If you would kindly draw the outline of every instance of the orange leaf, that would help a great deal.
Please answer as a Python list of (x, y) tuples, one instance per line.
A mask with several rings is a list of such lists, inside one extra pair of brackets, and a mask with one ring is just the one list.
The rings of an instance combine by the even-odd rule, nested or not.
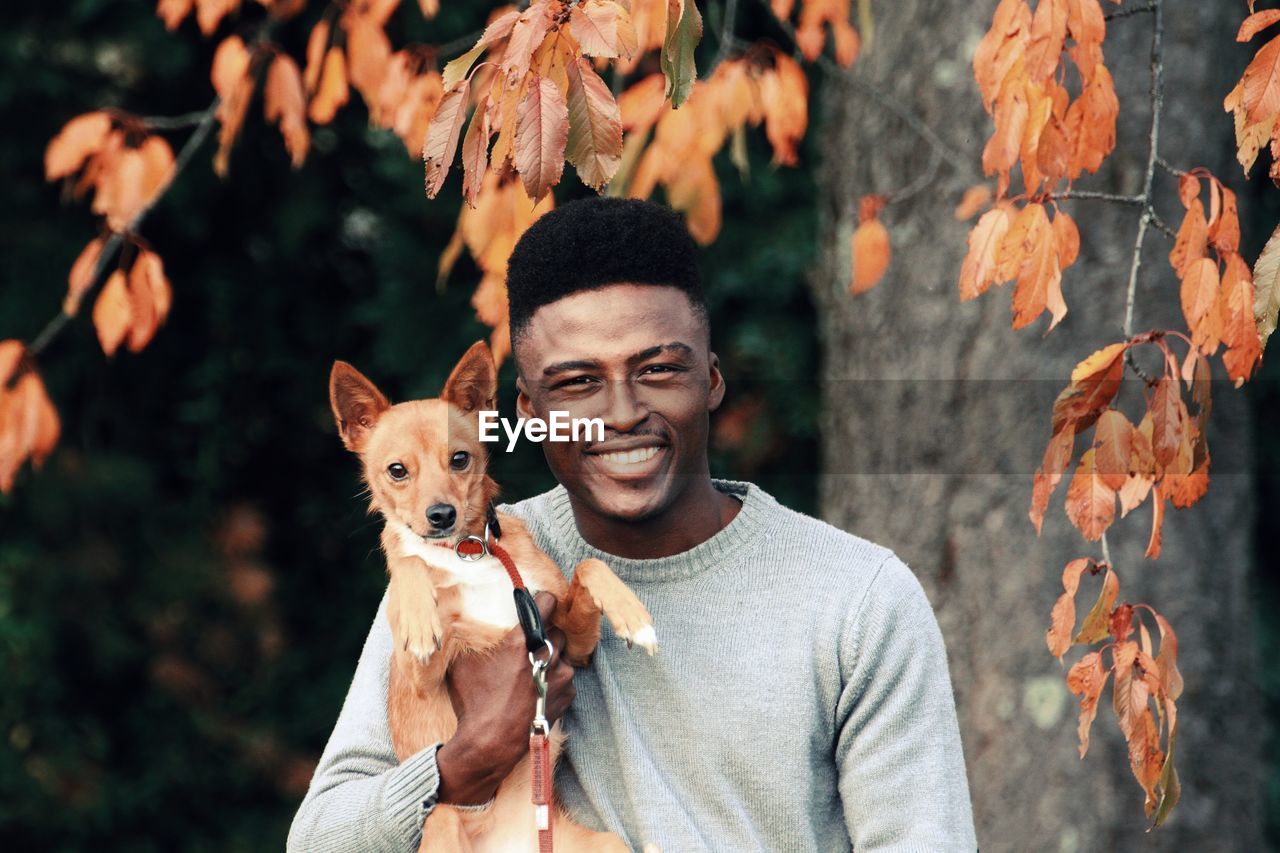
[(239, 8), (241, 0), (195, 0), (197, 22), (202, 34), (206, 36), (211, 35), (226, 16), (233, 13)]
[[(0, 383), (0, 492), (10, 492), (16, 473), (26, 459), (30, 458), (34, 467), (39, 468), (57, 443), (60, 431), (60, 423), (56, 412), (48, 398), (42, 381), (34, 369), (28, 369), (17, 378), (11, 391), (5, 391), (4, 383)], [(0, 353), (7, 349), (12, 354), (14, 341), (8, 348), (0, 343)]]
[[(1060, 287), (1061, 274), (1053, 229), (1042, 204), (1029, 204), (1018, 219), (1020, 224), (1025, 216), (1029, 217), (1025, 228), (1019, 228), (1017, 222), (1005, 239), (1001, 249), (1020, 256), (1014, 293), (1012, 298), (1013, 328), (1021, 328), (1031, 323), (1046, 309), (1051, 311), (1051, 330), (1067, 312), (1061, 298)], [(1010, 249), (1010, 243), (1021, 238), (1021, 245)]]
[(613, 178), (621, 162), (623, 135), (619, 108), (608, 87), (585, 59), (578, 57), (565, 66), (568, 85), (568, 132), (565, 157), (574, 166), (583, 182), (598, 191)]
[(309, 105), (308, 116), (315, 124), (327, 124), (332, 121), (338, 109), (349, 101), (348, 79), (345, 56), (342, 50), (335, 45), (330, 47), (326, 53), (316, 91)]
[(292, 58), (282, 53), (276, 55), (269, 68), (264, 93), (264, 109), (266, 121), (277, 122), (289, 153), (292, 167), (296, 169), (304, 162), (309, 149), (310, 136), (306, 121), (306, 99), (301, 72)]
[(1164, 497), (1158, 486), (1152, 489), (1152, 502), (1153, 510), (1152, 529), (1144, 556), (1150, 559), (1158, 559), (1161, 549), (1161, 530), (1164, 508)]
[(1093, 562), (1088, 558), (1078, 558), (1068, 563), (1064, 569), (1062, 579), (1064, 592), (1055, 603), (1051, 616), (1051, 627), (1046, 633), (1046, 639), (1050, 652), (1060, 660), (1072, 643), (1071, 639), (1074, 627), (1075, 615), (1074, 600), (1081, 575)]
[(63, 312), (69, 316), (74, 316), (77, 312), (84, 295), (93, 283), (93, 274), (106, 241), (99, 236), (87, 244), (71, 267), (68, 279), (68, 291), (63, 302)]
[(1088, 541), (1097, 541), (1114, 520), (1116, 495), (1114, 490), (1107, 486), (1097, 472), (1095, 461), (1095, 449), (1091, 448), (1082, 455), (1075, 474), (1068, 488), (1066, 503), (1067, 516)]
[(228, 165), (229, 151), (242, 126), (253, 91), (253, 79), (251, 75), (252, 56), (240, 37), (233, 35), (221, 42), (215, 53), (211, 75), (214, 87), (221, 99), (216, 114), (220, 122), (219, 147), (214, 159), (214, 170), (220, 176), (225, 176)]
[(314, 94), (318, 87), (329, 43), (331, 27), (327, 18), (322, 18), (311, 30), (308, 39), (306, 50), (306, 63), (304, 75), (305, 90), (308, 95)]
[(1031, 42), (1027, 49), (1027, 71), (1033, 81), (1041, 81), (1050, 79), (1057, 69), (1067, 34), (1067, 21), (1068, 13), (1066, 0), (1039, 0), (1034, 14), (1031, 33)]
[(1177, 382), (1166, 375), (1158, 380), (1150, 405), (1153, 430), (1152, 448), (1157, 462), (1166, 468), (1172, 464), (1184, 439), (1186, 415), (1186, 409), (1179, 393)]
[(190, 13), (194, 7), (194, 0), (159, 0), (157, 8), (157, 14), (162, 20), (167, 30), (174, 31)]
[(109, 356), (113, 355), (129, 331), (132, 321), (131, 304), (125, 274), (122, 270), (117, 269), (107, 280), (95, 303), (92, 318), (104, 353)]
[[(1256, 325), (1259, 358), (1280, 318), (1280, 226), (1269, 239), (1255, 265), (1249, 287), (1255, 290), (1252, 312)], [(1235, 317), (1235, 303), (1233, 302), (1231, 315), (1234, 319), (1225, 324), (1233, 330), (1231, 338), (1224, 332), (1224, 340), (1232, 347), (1242, 346), (1246, 337), (1242, 328), (1237, 328), (1241, 318)], [(1253, 366), (1254, 360), (1250, 359), (1240, 366), (1249, 368), (1231, 372), (1234, 378), (1247, 377)], [(1232, 283), (1242, 291), (1237, 295), (1243, 297), (1243, 287), (1240, 283), (1245, 276), (1237, 276)], [(1228, 277), (1232, 267), (1228, 262)]]
[(523, 80), (529, 72), (533, 53), (543, 41), (554, 21), (550, 13), (550, 0), (537, 0), (520, 14), (519, 18), (515, 21), (500, 63), (509, 85)]
[(1097, 450), (1096, 463), (1098, 475), (1106, 486), (1113, 490), (1121, 490), (1128, 478), (1132, 447), (1133, 427), (1122, 413), (1114, 409), (1108, 409), (1101, 414), (1095, 426), (1094, 445)]
[(1034, 474), (1032, 503), (1028, 515), (1036, 530), (1037, 536), (1041, 532), (1043, 516), (1051, 494), (1061, 480), (1064, 473), (1070, 463), (1074, 445), (1075, 430), (1068, 427), (1054, 433), (1046, 449), (1041, 466)]
[(1078, 229), (1073, 219), (1064, 211), (1057, 211), (1052, 222), (1059, 267), (1065, 269), (1073, 264), (1078, 257), (1080, 245), (1080, 237)]
[(569, 31), (581, 47), (582, 54), (586, 56), (615, 58), (620, 57), (629, 58), (637, 51), (637, 36), (628, 11), (613, 0), (586, 0), (570, 8)]
[(1123, 355), (1129, 346), (1128, 342), (1119, 342), (1100, 349), (1076, 365), (1071, 376), (1071, 384), (1060, 393), (1054, 404), (1052, 427), (1055, 433), (1067, 424), (1074, 424), (1074, 430), (1079, 431), (1090, 426), (1110, 403), (1120, 386), (1124, 369)]
[(46, 179), (51, 181), (71, 175), (83, 166), (87, 158), (98, 151), (104, 143), (112, 125), (110, 117), (105, 112), (91, 112), (79, 116), (69, 121), (47, 146), (45, 153), (45, 169)]
[(801, 66), (790, 56), (779, 51), (774, 51), (774, 69), (764, 72), (760, 81), (761, 98), (765, 119), (766, 135), (773, 148), (772, 163), (779, 165), (795, 166), (798, 162), (798, 144), (803, 139), (808, 123), (807, 107), (809, 92), (808, 80)]
[(491, 136), (487, 106), (488, 95), (484, 94), (477, 104), (462, 143), (462, 160), (464, 172), (463, 195), (468, 205), (474, 208), (476, 198), (481, 189), (483, 176), (488, 168), (488, 147)]
[(1214, 309), (1218, 302), (1220, 283), (1217, 263), (1209, 258), (1203, 257), (1192, 262), (1187, 268), (1182, 281), (1180, 292), (1182, 309), (1195, 344), (1206, 354), (1211, 354), (1216, 350), (1221, 333), (1220, 314)]
[(568, 133), (568, 111), (564, 96), (551, 80), (534, 73), (525, 96), (517, 108), (515, 146), (513, 160), (530, 198), (536, 203), (561, 179)]
[(1080, 696), (1080, 714), (1078, 728), (1080, 758), (1084, 758), (1089, 746), (1089, 731), (1096, 714), (1098, 702), (1110, 671), (1103, 668), (1100, 651), (1087, 654), (1069, 670), (1066, 681), (1069, 691)]
[(1178, 233), (1174, 247), (1169, 256), (1170, 262), (1181, 279), (1186, 273), (1187, 269), (1192, 262), (1205, 257), (1208, 240), (1208, 230), (1202, 203), (1197, 198), (1192, 200)]
[(1280, 9), (1271, 9), (1253, 14), (1243, 21), (1237, 35), (1237, 42), (1248, 42), (1260, 31), (1280, 21)]
[(1115, 679), (1113, 697), (1113, 705), (1121, 730), (1127, 741), (1132, 741), (1142, 713), (1146, 709), (1149, 696), (1148, 686), (1143, 678), (1134, 678), (1134, 664), (1139, 652), (1138, 643), (1130, 641), (1116, 646), (1112, 651), (1113, 655)]
[(465, 117), (470, 88), (470, 79), (465, 79), (453, 89), (445, 93), (431, 120), (424, 143), (423, 152), (426, 168), (426, 196), (434, 199), (442, 186), (455, 154), (461, 130)]
[(878, 219), (872, 218), (861, 223), (853, 233), (851, 241), (852, 246), (853, 272), (850, 288), (852, 294), (860, 294), (874, 287), (882, 278), (889, 265), (891, 252), (889, 235), (885, 227)]
[(1242, 80), (1242, 102), (1245, 112), (1246, 124), (1252, 124), (1280, 112), (1280, 37), (1275, 37), (1259, 50), (1245, 71)]
[(973, 299), (985, 292), (993, 282), (1000, 280), (998, 273), (998, 255), (1004, 239), (1008, 233), (1013, 219), (1007, 207), (999, 206), (984, 214), (970, 233), (968, 240), (969, 249), (961, 268), (959, 284), (961, 302)]
[(1197, 502), (1207, 491), (1209, 480), (1208, 469), (1209, 461), (1207, 451), (1205, 458), (1200, 465), (1188, 473), (1166, 471), (1161, 483), (1167, 490), (1171, 503), (1178, 509), (1188, 508)]

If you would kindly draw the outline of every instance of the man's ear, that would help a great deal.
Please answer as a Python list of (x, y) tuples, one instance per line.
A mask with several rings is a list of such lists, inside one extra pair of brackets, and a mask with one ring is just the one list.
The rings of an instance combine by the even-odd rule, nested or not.
[(497, 393), (497, 368), (488, 345), (483, 341), (477, 341), (464, 355), (454, 368), (445, 384), (441, 397), (468, 414), (481, 410), (495, 410)]
[(372, 383), (350, 364), (339, 360), (332, 367), (329, 385), (331, 405), (344, 446), (354, 452), (359, 452), (381, 413), (391, 406), (389, 401)]
[(532, 402), (527, 392), (527, 387), (523, 377), (518, 377), (516, 383), (518, 393), (516, 402), (517, 416), (522, 418), (529, 419), (535, 416), (532, 405)]
[(722, 404), (726, 391), (725, 382), (719, 368), (718, 356), (713, 351), (709, 356), (710, 370), (710, 381), (708, 411), (715, 411)]

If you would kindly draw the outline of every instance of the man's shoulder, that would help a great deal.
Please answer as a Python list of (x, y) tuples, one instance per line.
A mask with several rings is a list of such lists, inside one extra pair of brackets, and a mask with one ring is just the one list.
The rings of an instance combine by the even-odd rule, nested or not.
[(769, 497), (771, 514), (775, 515), (775, 522), (771, 525), (770, 536), (777, 546), (796, 553), (815, 564), (828, 568), (842, 569), (875, 570), (896, 556), (892, 549), (806, 513), (786, 506)]

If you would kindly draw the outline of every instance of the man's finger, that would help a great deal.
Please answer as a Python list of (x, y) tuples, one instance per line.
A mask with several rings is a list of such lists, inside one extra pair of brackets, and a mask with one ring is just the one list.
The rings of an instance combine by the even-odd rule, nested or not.
[(557, 601), (554, 595), (546, 591), (540, 591), (534, 597), (534, 601), (539, 610), (544, 627), (546, 627), (549, 619), (555, 611), (557, 605)]

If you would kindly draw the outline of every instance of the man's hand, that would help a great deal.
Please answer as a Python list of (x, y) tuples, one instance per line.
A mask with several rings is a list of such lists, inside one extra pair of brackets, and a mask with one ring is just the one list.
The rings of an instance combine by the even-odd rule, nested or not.
[[(445, 677), (459, 725), (453, 738), (440, 747), (436, 756), (439, 775), (438, 802), (458, 805), (484, 803), (493, 797), (499, 784), (506, 778), (528, 749), (529, 728), (535, 709), (537, 696), (522, 630), (518, 624), (489, 655), (462, 655), (452, 663)], [(552, 725), (571, 704), (576, 693), (572, 684), (573, 668), (561, 655), (566, 639), (562, 630), (548, 627), (547, 636), (556, 650), (547, 668), (546, 719)], [(556, 597), (545, 591), (534, 596), (545, 627), (556, 608)]]

